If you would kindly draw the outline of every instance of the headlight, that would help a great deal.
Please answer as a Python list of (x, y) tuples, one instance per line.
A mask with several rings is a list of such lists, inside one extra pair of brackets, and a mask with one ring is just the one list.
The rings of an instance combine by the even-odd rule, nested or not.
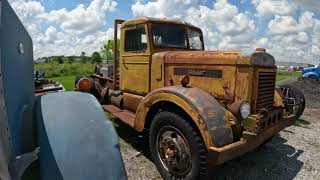
[(240, 110), (241, 118), (245, 119), (248, 118), (251, 112), (251, 108), (250, 104), (246, 103), (248, 102), (243, 102), (240, 107)]

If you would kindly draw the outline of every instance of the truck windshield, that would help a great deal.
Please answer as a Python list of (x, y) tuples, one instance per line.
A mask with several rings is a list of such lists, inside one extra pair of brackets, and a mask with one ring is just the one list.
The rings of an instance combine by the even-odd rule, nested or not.
[(187, 42), (185, 34), (185, 28), (181, 26), (168, 25), (164, 24), (154, 25), (152, 30), (153, 34), (153, 39), (155, 47), (156, 46), (164, 47), (183, 48), (187, 48)]
[[(187, 31), (184, 26), (173, 25), (167, 24), (154, 24), (152, 27), (153, 41), (155, 46), (162, 47), (180, 48), (184, 48), (186, 49), (188, 48), (198, 50), (202, 50), (203, 48), (203, 43), (202, 39), (201, 32), (189, 29), (188, 27)], [(189, 43), (190, 47), (188, 47), (188, 41), (190, 42)], [(188, 39), (186, 35), (188, 32)]]

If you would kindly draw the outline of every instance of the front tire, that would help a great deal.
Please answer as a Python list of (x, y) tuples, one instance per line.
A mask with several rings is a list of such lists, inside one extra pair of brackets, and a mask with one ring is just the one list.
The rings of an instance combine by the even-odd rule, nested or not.
[(153, 118), (150, 129), (149, 140), (151, 154), (154, 162), (158, 170), (164, 179), (183, 179), (187, 180), (200, 179), (204, 179), (207, 171), (207, 165), (206, 161), (207, 157), (207, 151), (203, 141), (200, 135), (192, 125), (187, 120), (176, 114), (168, 111), (164, 111), (159, 113)]
[(318, 81), (318, 78), (316, 76), (312, 75), (308, 77), (310, 79), (314, 81)]

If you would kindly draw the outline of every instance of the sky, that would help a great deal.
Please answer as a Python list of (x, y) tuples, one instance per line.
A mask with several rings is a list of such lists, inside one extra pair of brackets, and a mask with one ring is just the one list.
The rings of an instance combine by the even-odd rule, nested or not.
[(8, 0), (33, 39), (35, 59), (46, 56), (61, 55), (79, 55), (83, 52), (90, 56), (94, 51), (99, 51), (105, 42), (113, 37), (113, 19), (129, 19), (144, 16), (179, 19), (190, 23), (201, 28), (204, 34), (205, 46), (207, 50), (239, 50), (249, 52), (259, 47), (266, 48), (268, 52), (274, 56), (277, 61), (287, 61), (302, 62), (320, 64), (320, 10), (320, 0), (314, 0), (200, 0), (76, 0)]

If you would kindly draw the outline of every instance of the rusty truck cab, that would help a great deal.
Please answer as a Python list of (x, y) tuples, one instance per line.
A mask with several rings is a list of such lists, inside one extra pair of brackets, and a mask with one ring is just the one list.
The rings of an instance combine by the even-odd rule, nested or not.
[(152, 58), (153, 55), (157, 53), (171, 51), (195, 51), (204, 50), (203, 36), (201, 29), (186, 23), (172, 20), (153, 18), (146, 18), (141, 18), (125, 21), (121, 25), (120, 62), (120, 89), (126, 92), (144, 96), (153, 90), (153, 82), (157, 82), (160, 77), (156, 78), (155, 81), (151, 80), (153, 78), (162, 74), (163, 67), (154, 67), (153, 64), (156, 63)]

